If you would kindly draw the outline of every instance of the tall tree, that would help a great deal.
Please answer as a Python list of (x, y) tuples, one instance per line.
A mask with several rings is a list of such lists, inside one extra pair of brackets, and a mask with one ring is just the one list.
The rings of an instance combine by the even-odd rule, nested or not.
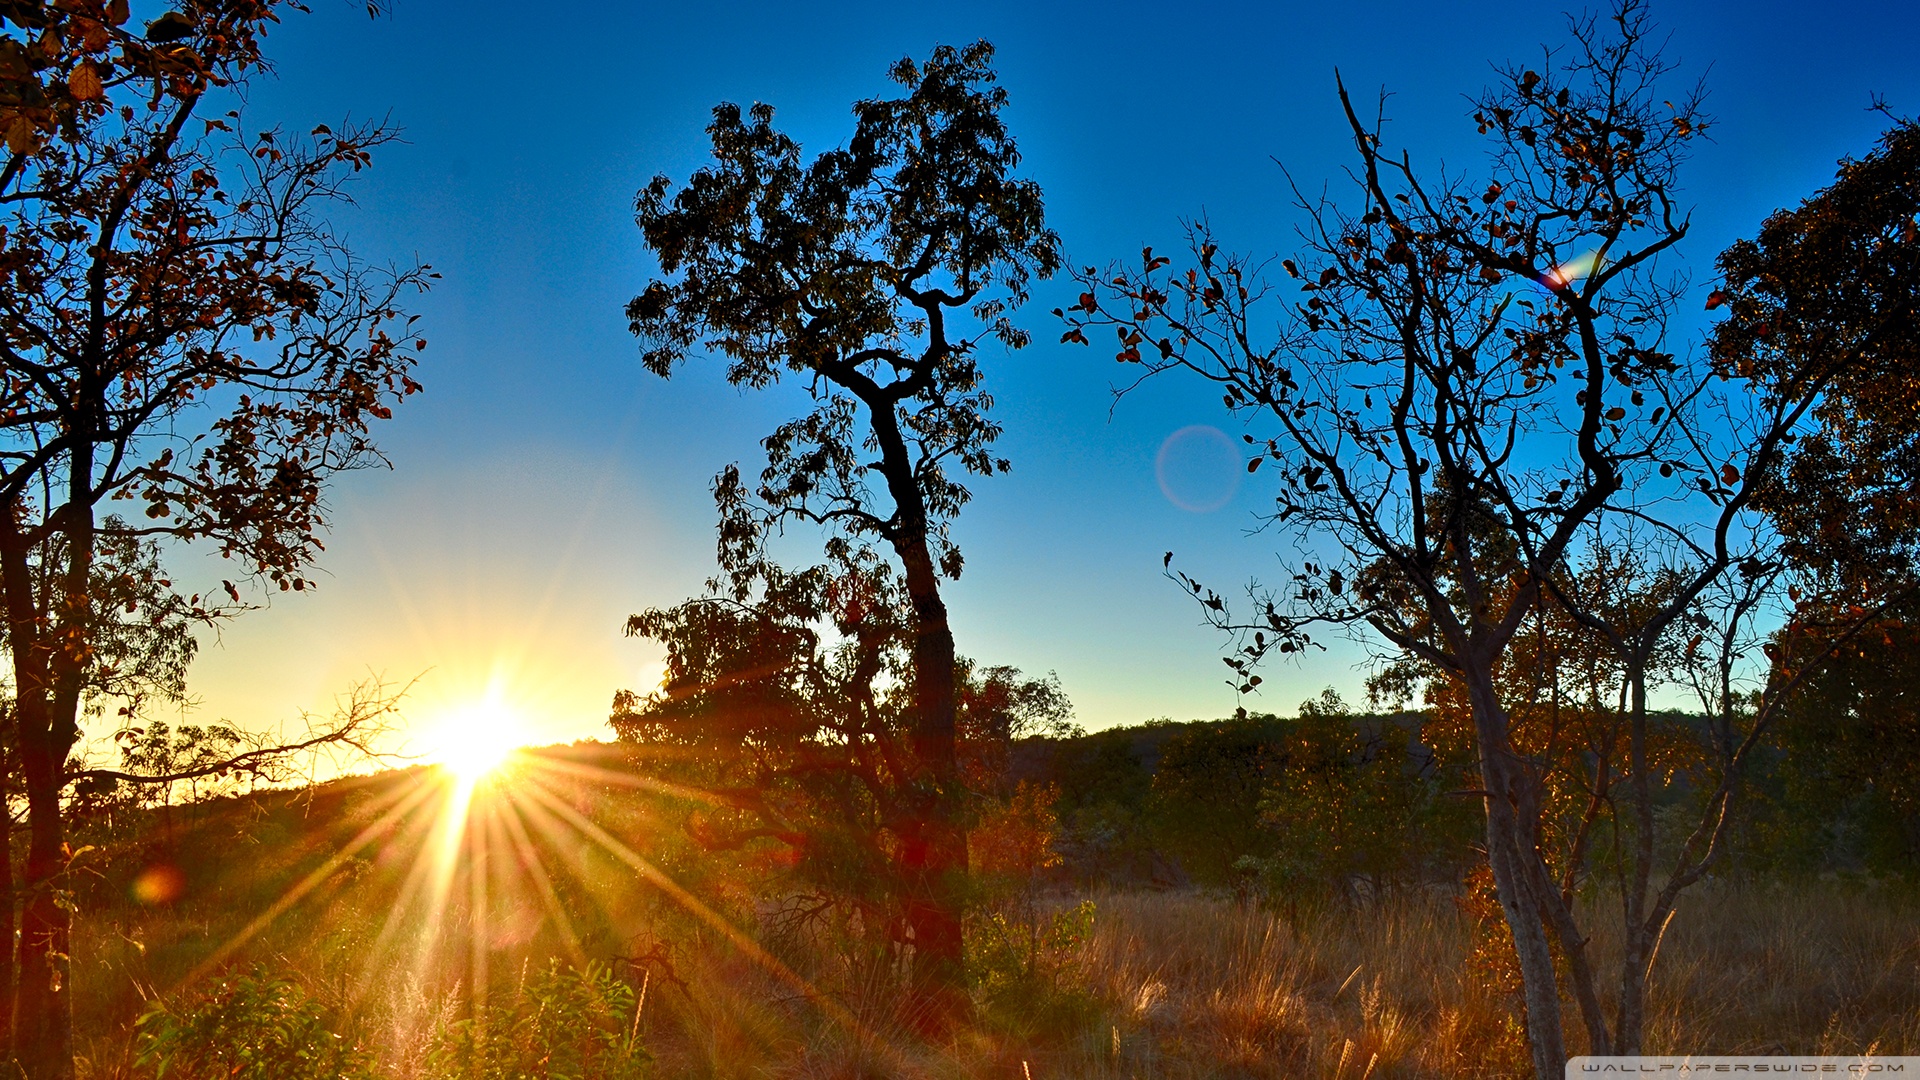
[(1819, 574), (1825, 591), (1854, 591), (1856, 600), (1913, 582), (1920, 564), (1920, 317), (1920, 123), (1898, 119), (1869, 154), (1842, 162), (1835, 182), (1794, 208), (1769, 216), (1754, 239), (1735, 243), (1718, 260), (1724, 283), (1712, 302), (1726, 305), (1727, 318), (1713, 329), (1712, 348), (1720, 366), (1782, 385), (1823, 377), (1829, 383), (1813, 414), (1817, 423), (1768, 474), (1759, 498), (1789, 542), (1785, 554)]
[[(10, 284), (0, 301), (0, 508), (0, 567), (14, 695), (14, 737), (29, 815), (14, 1051), (30, 1079), (72, 1075), (70, 918), (61, 880), (68, 863), (62, 809), (82, 706), (116, 620), (96, 584), (104, 553), (143, 539), (209, 543), (249, 574), (284, 590), (303, 591), (326, 524), (321, 495), (331, 474), (381, 461), (368, 428), (418, 387), (410, 375), (418, 348), (400, 297), (427, 282), (426, 269), (376, 270), (363, 265), (329, 229), (322, 213), (345, 198), (342, 186), (394, 132), (376, 124), (294, 138), (276, 130), (246, 131), (231, 89), (265, 68), (261, 40), (284, 6), (277, 0), (184, 3), (134, 31), (124, 1), (10, 5), (3, 56), (10, 87), (47, 100), (6, 113), (8, 156), (0, 189), (0, 260)], [(214, 620), (244, 608), (239, 587), (224, 581), (220, 590), (175, 599), (187, 619)], [(144, 505), (144, 518), (132, 525), (101, 511), (121, 499)]]
[[(1466, 705), (1485, 809), (1488, 859), (1521, 972), (1533, 1064), (1540, 1077), (1558, 1075), (1567, 1060), (1556, 945), (1592, 1052), (1637, 1052), (1652, 949), (1680, 891), (1707, 872), (1721, 848), (1734, 791), (1772, 709), (1751, 706), (1753, 662), (1789, 573), (1754, 499), (1836, 374), (1827, 364), (1787, 376), (1676, 351), (1666, 335), (1682, 286), (1662, 268), (1690, 231), (1677, 183), (1690, 143), (1707, 128), (1699, 89), (1675, 91), (1642, 2), (1623, 0), (1607, 19), (1574, 19), (1569, 44), (1530, 64), (1511, 64), (1475, 103), (1471, 120), (1491, 142), (1485, 181), (1430, 175), (1387, 147), (1380, 113), (1366, 118), (1340, 88), (1355, 155), (1351, 204), (1301, 196), (1303, 250), (1279, 263), (1298, 291), (1277, 308), (1278, 335), (1262, 332), (1277, 292), (1245, 258), (1223, 256), (1204, 226), (1193, 229), (1189, 267), (1146, 251), (1138, 267), (1086, 273), (1064, 339), (1112, 326), (1121, 362), (1206, 379), (1251, 427), (1252, 462), (1278, 472), (1274, 526), (1291, 531), (1301, 552), (1283, 589), (1252, 588), (1249, 613), (1185, 575), (1176, 575), (1218, 625), (1241, 636), (1233, 662), (1250, 691), (1253, 665), (1275, 652), (1297, 654), (1325, 630), (1356, 632), (1422, 664)], [(1636, 820), (1622, 912), (1626, 949), (1614, 1018), (1605, 1016), (1582, 925), (1541, 848), (1552, 764), (1519, 735), (1508, 680), (1523, 638), (1549, 604), (1607, 654), (1619, 692), (1626, 800)], [(1701, 691), (1713, 716), (1714, 772), (1704, 817), (1672, 865), (1655, 866), (1649, 686), (1669, 667)], [(1622, 605), (1606, 590), (1583, 589), (1581, 557), (1594, 546), (1639, 552), (1656, 593)]]
[(910, 610), (913, 797), (898, 834), (911, 875), (909, 916), (920, 983), (944, 1014), (959, 1008), (962, 973), (961, 890), (966, 861), (956, 729), (956, 649), (940, 581), (959, 577), (963, 563), (947, 525), (971, 497), (959, 474), (993, 475), (1008, 466), (991, 452), (1001, 428), (989, 419), (979, 352), (989, 340), (1018, 349), (1029, 337), (1009, 320), (1033, 276), (1049, 276), (1059, 265), (1057, 237), (1044, 227), (1040, 188), (1014, 174), (1020, 158), (1001, 116), (1007, 98), (990, 68), (992, 48), (982, 41), (964, 48), (938, 47), (923, 65), (904, 59), (889, 72), (906, 96), (858, 102), (851, 142), (803, 163), (799, 144), (774, 128), (771, 107), (719, 105), (709, 128), (715, 160), (676, 192), (659, 176), (638, 195), (636, 219), (663, 272), (626, 309), (649, 370), (665, 378), (695, 349), (724, 356), (728, 381), (758, 390), (789, 376), (801, 381), (813, 407), (763, 440), (768, 463), (752, 486), (731, 466), (715, 482), (721, 517), (719, 562), (742, 600), (764, 567), (769, 533), (796, 519), (823, 527), (838, 561), (858, 547), (880, 543), (893, 554)]

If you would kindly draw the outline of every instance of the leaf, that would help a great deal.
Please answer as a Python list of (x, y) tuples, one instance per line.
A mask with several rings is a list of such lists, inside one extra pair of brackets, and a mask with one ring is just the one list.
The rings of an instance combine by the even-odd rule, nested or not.
[(38, 146), (38, 135), (32, 122), (24, 115), (17, 115), (8, 126), (6, 130), (6, 144), (9, 151), (15, 154), (31, 154)]
[(1739, 482), (1741, 475), (1740, 471), (1730, 463), (1724, 464), (1719, 475), (1723, 483), (1729, 485)]
[(96, 69), (90, 61), (82, 61), (73, 68), (68, 76), (67, 83), (69, 92), (75, 101), (86, 102), (97, 100), (104, 96), (104, 89)]
[(1725, 291), (1716, 290), (1709, 295), (1705, 305), (1705, 310), (1713, 310), (1721, 306), (1727, 302), (1729, 298)]
[(1255, 472), (1260, 466), (1264, 459), (1260, 457), (1256, 457), (1248, 461), (1246, 471), (1250, 474)]
[(1606, 411), (1605, 418), (1609, 421), (1617, 422), (1625, 417), (1626, 411), (1623, 407), (1616, 406)]

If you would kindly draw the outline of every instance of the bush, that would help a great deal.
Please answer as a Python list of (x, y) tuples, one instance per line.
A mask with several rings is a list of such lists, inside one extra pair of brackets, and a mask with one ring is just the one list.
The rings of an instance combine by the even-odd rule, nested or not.
[(274, 978), (258, 967), (250, 973), (224, 980), (198, 1002), (180, 1012), (157, 1000), (137, 1022), (136, 1064), (159, 1080), (354, 1080), (373, 1076), (371, 1058), (364, 1050), (332, 1029), (326, 1010), (294, 982)]
[(633, 988), (614, 977), (606, 967), (594, 963), (579, 971), (553, 960), (545, 971), (521, 981), (513, 992), (475, 1009), (474, 1014), (435, 1033), (429, 1053), (429, 1075), (438, 1080), (635, 1080), (648, 1074), (651, 1058), (638, 1041), (637, 1004)]
[(1020, 1037), (1066, 1036), (1085, 1028), (1099, 1014), (1099, 1002), (1086, 988), (1080, 950), (1092, 930), (1095, 906), (1087, 899), (1074, 906), (1043, 914), (1030, 909), (1021, 913), (989, 912), (976, 917), (968, 937), (970, 973), (981, 998), (983, 1018), (993, 1026)]

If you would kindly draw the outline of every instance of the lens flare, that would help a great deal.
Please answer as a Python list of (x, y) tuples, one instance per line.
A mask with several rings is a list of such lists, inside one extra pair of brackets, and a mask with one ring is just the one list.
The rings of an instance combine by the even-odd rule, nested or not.
[(1174, 432), (1163, 442), (1155, 457), (1155, 475), (1162, 493), (1173, 505), (1191, 513), (1208, 513), (1221, 509), (1231, 501), (1245, 472), (1243, 454), (1223, 431), (1208, 425), (1191, 425)]
[(1569, 288), (1575, 282), (1591, 275), (1599, 268), (1601, 262), (1598, 252), (1589, 252), (1545, 272), (1541, 277), (1541, 283), (1550, 289), (1558, 289)]
[(134, 879), (130, 890), (134, 899), (143, 905), (158, 906), (170, 904), (180, 899), (186, 891), (186, 881), (183, 872), (177, 867), (166, 864), (156, 864), (145, 869)]

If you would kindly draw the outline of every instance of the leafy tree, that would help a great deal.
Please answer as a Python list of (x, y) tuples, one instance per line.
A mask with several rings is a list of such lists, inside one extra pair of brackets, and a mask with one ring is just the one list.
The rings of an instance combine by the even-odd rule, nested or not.
[(1326, 896), (1352, 900), (1356, 885), (1375, 895), (1430, 878), (1431, 872), (1457, 870), (1467, 852), (1470, 833), (1460, 811), (1467, 809), (1458, 799), (1442, 799), (1439, 762), (1430, 754), (1414, 755), (1415, 732), (1383, 717), (1357, 717), (1330, 688), (1316, 701), (1303, 702), (1296, 717), (1283, 725), (1277, 750), (1281, 765), (1270, 777), (1260, 801), (1260, 816), (1275, 836), (1269, 855), (1256, 863), (1270, 887), (1288, 898)]
[(1827, 387), (1813, 413), (1818, 424), (1778, 460), (1758, 498), (1788, 540), (1786, 555), (1815, 570), (1830, 588), (1856, 590), (1852, 600), (1913, 582), (1920, 549), (1920, 501), (1914, 482), (1920, 471), (1920, 199), (1920, 124), (1902, 119), (1862, 159), (1843, 161), (1834, 183), (1793, 209), (1768, 217), (1755, 239), (1734, 244), (1718, 260), (1724, 283), (1712, 302), (1726, 305), (1727, 318), (1713, 329), (1712, 348), (1720, 366), (1783, 385), (1824, 378)]
[(1758, 499), (1785, 538), (1785, 555), (1807, 570), (1791, 624), (1767, 644), (1776, 685), (1802, 688), (1786, 700), (1780, 738), (1786, 805), (1830, 826), (1848, 825), (1863, 832), (1861, 857), (1883, 869), (1913, 866), (1920, 844), (1913, 832), (1915, 782), (1904, 747), (1913, 744), (1914, 599), (1920, 576), (1920, 496), (1920, 237), (1920, 123), (1898, 118), (1868, 154), (1842, 162), (1834, 182), (1799, 205), (1767, 218), (1755, 239), (1734, 244), (1720, 258), (1727, 318), (1715, 328), (1711, 346), (1721, 364), (1784, 384), (1833, 374), (1814, 411), (1815, 424), (1767, 474)]
[[(1231, 660), (1246, 691), (1260, 660), (1313, 647), (1324, 630), (1352, 632), (1418, 661), (1466, 706), (1486, 818), (1487, 856), (1521, 971), (1534, 1070), (1556, 1076), (1567, 1058), (1555, 945), (1593, 1053), (1638, 1051), (1652, 948), (1677, 896), (1719, 858), (1741, 776), (1785, 689), (1751, 665), (1791, 571), (1754, 501), (1837, 374), (1829, 363), (1789, 373), (1737, 362), (1724, 350), (1697, 362), (1673, 350), (1665, 330), (1683, 290), (1661, 267), (1690, 231), (1676, 183), (1690, 145), (1709, 125), (1698, 90), (1675, 93), (1642, 4), (1626, 0), (1606, 19), (1574, 19), (1570, 43), (1534, 64), (1511, 64), (1475, 103), (1471, 120), (1492, 143), (1485, 183), (1425, 173), (1386, 145), (1381, 114), (1367, 120), (1340, 88), (1355, 150), (1353, 205), (1301, 196), (1303, 250), (1279, 262), (1296, 294), (1285, 299), (1247, 259), (1223, 254), (1204, 226), (1193, 228), (1188, 267), (1146, 250), (1138, 267), (1087, 271), (1064, 338), (1089, 343), (1089, 330), (1114, 329), (1120, 362), (1207, 380), (1251, 427), (1252, 471), (1271, 464), (1277, 491), (1273, 522), (1301, 545), (1284, 588), (1251, 587), (1248, 612), (1183, 573), (1174, 575), (1239, 646)], [(1549, 602), (1613, 658), (1626, 758), (1622, 794), (1636, 816), (1622, 905), (1625, 950), (1614, 1017), (1604, 1015), (1583, 927), (1539, 846), (1552, 766), (1524, 739), (1507, 689), (1519, 639)], [(1699, 693), (1711, 718), (1711, 778), (1700, 823), (1673, 860), (1656, 864), (1650, 687), (1668, 671)], [(1658, 600), (1628, 605), (1579, 587), (1581, 555), (1593, 544), (1644, 553)]]
[[(1920, 661), (1920, 602), (1909, 599), (1831, 651), (1823, 634), (1782, 635), (1781, 668), (1809, 668), (1803, 687), (1783, 706), (1776, 741), (1783, 754), (1776, 768), (1777, 792), (1771, 804), (1777, 823), (1767, 834), (1774, 863), (1912, 876), (1920, 873)], [(1828, 622), (1809, 607), (1802, 620), (1815, 626)]]
[(958, 734), (960, 694), (954, 642), (940, 583), (962, 572), (947, 526), (971, 496), (960, 474), (993, 475), (1009, 464), (991, 452), (1001, 428), (989, 419), (979, 353), (990, 340), (1015, 349), (1029, 340), (1009, 319), (1032, 278), (1058, 268), (1057, 239), (1044, 225), (1039, 187), (1014, 175), (1020, 157), (1000, 115), (1007, 99), (989, 66), (992, 48), (983, 42), (960, 49), (941, 47), (922, 65), (904, 59), (890, 71), (906, 96), (856, 103), (854, 133), (848, 144), (803, 163), (799, 144), (774, 129), (772, 108), (719, 105), (709, 128), (715, 160), (677, 191), (661, 176), (639, 194), (637, 222), (665, 277), (649, 284), (626, 309), (649, 370), (665, 378), (693, 350), (724, 356), (728, 381), (758, 390), (787, 377), (800, 381), (813, 407), (763, 440), (768, 462), (753, 485), (731, 466), (715, 482), (721, 517), (719, 561), (738, 600), (767, 578), (765, 541), (792, 520), (825, 529), (833, 563), (855, 569), (878, 544), (898, 561), (905, 598), (911, 699), (905, 812), (897, 825), (916, 959), (925, 988), (955, 1007), (962, 974), (960, 884), (966, 865)]
[(1271, 853), (1275, 839), (1261, 820), (1261, 800), (1281, 765), (1281, 721), (1270, 716), (1243, 714), (1225, 721), (1190, 725), (1165, 743), (1152, 778), (1151, 814), (1155, 839), (1195, 881), (1212, 886), (1226, 886), (1236, 878), (1239, 861), (1247, 857), (1263, 858)]
[[(97, 579), (129, 543), (208, 541), (250, 575), (285, 590), (304, 591), (326, 521), (320, 494), (334, 472), (381, 462), (369, 426), (418, 387), (410, 375), (421, 342), (408, 331), (400, 296), (427, 283), (424, 267), (388, 272), (363, 266), (328, 228), (322, 212), (345, 197), (343, 185), (394, 132), (377, 124), (295, 138), (274, 130), (246, 131), (229, 90), (263, 68), (262, 37), (281, 9), (279, 2), (187, 2), (133, 32), (124, 1), (9, 5), (0, 69), (16, 99), (7, 115), (8, 158), (0, 176), (0, 261), (10, 285), (0, 302), (0, 367), (7, 373), (0, 419), (0, 572), (14, 700), (12, 732), (29, 815), (14, 1048), (32, 1080), (72, 1075), (68, 908), (60, 885), (67, 861), (62, 801), (76, 774), (67, 767), (87, 692), (104, 679), (125, 620)], [(244, 609), (239, 586), (223, 581), (221, 591), (160, 600), (171, 615), (202, 624)], [(134, 525), (101, 511), (121, 499), (145, 506)], [(127, 666), (111, 677), (136, 680), (147, 673)]]
[[(839, 907), (868, 946), (882, 956), (911, 945), (919, 962), (920, 867), (905, 839), (916, 835), (924, 808), (915, 769), (916, 701), (910, 657), (912, 612), (895, 577), (883, 563), (834, 573), (823, 567), (792, 574), (768, 566), (753, 597), (711, 596), (633, 616), (628, 631), (666, 644), (668, 675), (660, 691), (644, 697), (625, 690), (616, 697), (611, 723), (622, 740), (636, 745), (648, 770), (696, 790), (701, 800), (688, 821), (689, 834), (707, 852), (766, 852), (764, 892), (801, 899), (808, 911)], [(978, 669), (962, 659), (956, 663), (955, 770), (966, 790), (984, 794), (997, 786), (1013, 738), (1065, 731), (1070, 710), (1054, 679), (1028, 680), (1009, 667)]]

